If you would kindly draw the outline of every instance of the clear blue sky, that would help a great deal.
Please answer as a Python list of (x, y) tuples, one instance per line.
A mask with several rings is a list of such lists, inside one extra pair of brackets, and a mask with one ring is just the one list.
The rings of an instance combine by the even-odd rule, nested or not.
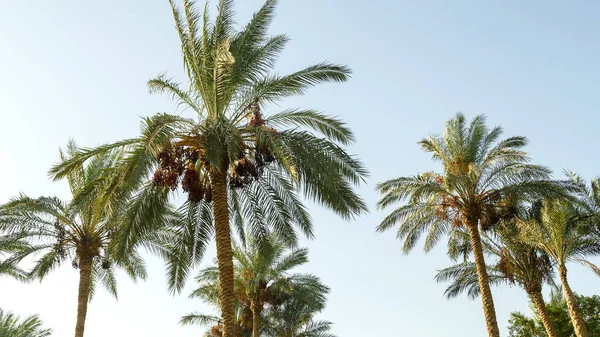
[[(350, 83), (322, 86), (280, 107), (310, 107), (343, 117), (357, 134), (358, 142), (351, 150), (365, 161), (373, 175), (361, 190), (373, 212), (347, 224), (319, 207), (310, 207), (315, 220), (317, 240), (309, 243), (311, 262), (305, 269), (319, 276), (333, 289), (322, 318), (335, 322), (334, 332), (341, 337), (386, 336), (446, 336), (479, 337), (485, 334), (480, 302), (463, 299), (448, 301), (442, 297), (444, 286), (433, 282), (435, 270), (449, 265), (442, 246), (426, 256), (420, 250), (403, 257), (394, 233), (376, 234), (374, 229), (383, 215), (373, 208), (378, 196), (372, 191), (376, 182), (436, 168), (415, 143), (430, 133), (441, 132), (444, 122), (459, 110), (470, 117), (485, 112), (490, 123), (503, 125), (507, 135), (525, 135), (532, 141), (528, 149), (536, 162), (550, 166), (560, 176), (562, 168), (577, 170), (587, 178), (600, 173), (598, 161), (600, 90), (600, 3), (592, 1), (401, 1), (283, 0), (279, 6), (272, 33), (288, 33), (292, 39), (277, 68), (286, 73), (323, 60), (348, 64), (355, 72)], [(144, 82), (162, 72), (184, 80), (178, 42), (167, 0), (127, 1), (29, 1), (5, 1), (0, 8), (0, 203), (21, 191), (33, 196), (50, 195), (68, 196), (65, 183), (51, 183), (46, 177), (47, 168), (57, 160), (57, 149), (71, 137), (87, 147), (139, 134), (139, 117), (159, 112), (176, 113), (176, 106), (165, 97), (149, 95)], [(86, 336), (198, 336), (202, 329), (177, 325), (180, 316), (192, 310), (209, 310), (198, 301), (187, 299), (189, 288), (180, 296), (168, 295), (161, 262), (151, 257), (149, 282), (134, 284), (122, 276), (118, 303), (101, 290), (90, 306)], [(74, 328), (77, 272), (67, 265), (39, 284), (25, 285), (0, 278), (0, 306), (24, 314), (38, 313), (57, 336), (69, 336)], [(527, 311), (527, 298), (518, 287), (493, 288), (504, 336), (509, 311)], [(570, 268), (573, 289), (588, 295), (599, 289), (600, 280), (581, 267)], [(237, 5), (238, 23), (245, 23), (262, 2), (258, 0), (240, 0)], [(214, 254), (212, 248), (205, 261), (210, 262)]]

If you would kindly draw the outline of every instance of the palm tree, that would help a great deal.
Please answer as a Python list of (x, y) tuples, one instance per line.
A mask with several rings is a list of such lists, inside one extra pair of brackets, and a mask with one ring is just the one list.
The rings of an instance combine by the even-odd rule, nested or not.
[(270, 309), (267, 316), (268, 323), (265, 330), (265, 335), (269, 337), (336, 337), (330, 331), (332, 322), (315, 320), (314, 315), (321, 310), (302, 301), (292, 299), (279, 306)]
[(46, 337), (51, 335), (51, 330), (49, 329), (42, 328), (42, 323), (37, 315), (30, 316), (22, 320), (17, 316), (10, 312), (6, 312), (0, 308), (0, 336), (5, 337)]
[(570, 262), (580, 263), (588, 267), (600, 277), (600, 268), (588, 260), (587, 257), (600, 255), (600, 245), (595, 228), (590, 226), (589, 215), (581, 206), (565, 200), (555, 199), (546, 199), (541, 202), (541, 206), (539, 214), (536, 218), (519, 221), (522, 231), (522, 240), (527, 243), (545, 252), (557, 266), (559, 275), (568, 309), (577, 337), (588, 337), (586, 324), (580, 310), (575, 296), (568, 282), (566, 264)]
[[(116, 243), (114, 238), (119, 236), (116, 216), (122, 212), (123, 204), (115, 196), (119, 194), (107, 192), (106, 185), (110, 180), (106, 176), (111, 174), (111, 170), (121, 158), (117, 153), (108, 153), (103, 156), (97, 156), (85, 167), (70, 173), (68, 181), (73, 198), (69, 203), (54, 197), (45, 197), (33, 198), (23, 195), (14, 198), (0, 208), (0, 232), (4, 233), (2, 240), (8, 241), (18, 239), (27, 242), (28, 247), (19, 251), (14, 257), (17, 261), (32, 255), (41, 255), (27, 277), (42, 279), (55, 268), (70, 259), (73, 267), (79, 269), (78, 305), (75, 337), (83, 337), (88, 302), (93, 294), (96, 283), (101, 282), (116, 298), (117, 294), (114, 267), (121, 267), (133, 278), (145, 278), (146, 275), (142, 259), (133, 251), (125, 258), (115, 259), (111, 253), (112, 247)], [(69, 154), (74, 152), (76, 148), (73, 142), (68, 145)], [(65, 159), (61, 151), (61, 158)]]
[[(313, 110), (291, 109), (272, 114), (264, 113), (267, 106), (288, 97), (303, 94), (308, 88), (321, 83), (347, 81), (351, 71), (347, 67), (328, 63), (320, 63), (287, 75), (272, 74), (277, 57), (289, 40), (285, 35), (268, 36), (267, 31), (273, 18), (276, 0), (268, 0), (241, 31), (235, 31), (233, 23), (233, 0), (220, 0), (215, 20), (211, 21), (207, 6), (202, 15), (195, 10), (193, 1), (184, 0), (182, 11), (171, 1), (176, 28), (180, 38), (185, 68), (188, 76), (187, 89), (163, 75), (149, 81), (150, 92), (166, 92), (195, 115), (195, 120), (162, 114), (145, 120), (143, 136), (80, 152), (76, 158), (54, 168), (51, 172), (57, 180), (83, 164), (88, 158), (113, 148), (126, 147), (130, 154), (119, 180), (132, 181), (153, 177), (154, 185), (141, 192), (136, 201), (145, 212), (138, 212), (131, 225), (133, 239), (138, 232), (147, 230), (149, 214), (161, 208), (152, 191), (158, 187), (176, 189), (179, 185), (188, 195), (189, 204), (209, 204), (213, 208), (210, 216), (204, 212), (202, 226), (196, 226), (201, 238), (209, 238), (214, 232), (204, 225), (214, 222), (220, 283), (222, 312), (226, 337), (234, 327), (234, 277), (230, 227), (230, 220), (239, 226), (243, 219), (251, 224), (252, 236), (266, 238), (271, 229), (291, 242), (297, 240), (292, 225), (297, 225), (307, 236), (312, 237), (311, 219), (294, 190), (301, 190), (306, 197), (333, 210), (346, 219), (366, 211), (366, 204), (352, 189), (368, 175), (362, 164), (341, 148), (355, 141), (352, 132), (341, 120)], [(180, 290), (191, 265), (197, 265), (207, 241), (192, 240), (195, 250), (171, 247), (196, 259), (170, 253), (170, 275), (180, 278), (171, 282), (171, 289)], [(205, 206), (188, 206), (188, 210)]]
[[(261, 319), (265, 306), (277, 306), (292, 298), (297, 301), (311, 304), (317, 310), (321, 310), (326, 300), (325, 295), (330, 291), (314, 275), (291, 273), (291, 270), (308, 262), (308, 249), (291, 249), (284, 240), (271, 235), (267, 244), (252, 239), (246, 247), (235, 245), (233, 249), (236, 299), (239, 304), (241, 316), (238, 324), (244, 329), (246, 325), (250, 326), (253, 337), (260, 337), (261, 329)], [(219, 285), (218, 274), (218, 266), (203, 269), (197, 277), (200, 287), (192, 293), (192, 297), (197, 297), (213, 304), (218, 303), (217, 292)], [(187, 319), (193, 316), (187, 315)]]
[(433, 135), (419, 142), (423, 150), (432, 154), (433, 160), (442, 163), (442, 172), (427, 172), (414, 176), (396, 178), (379, 184), (377, 189), (383, 196), (377, 207), (383, 209), (406, 199), (406, 204), (395, 209), (378, 225), (378, 231), (384, 231), (399, 223), (398, 238), (404, 240), (403, 249), (407, 253), (413, 248), (423, 232), (428, 232), (425, 242), (425, 251), (431, 250), (440, 238), (449, 232), (451, 240), (456, 229), (465, 227), (469, 234), (478, 277), (488, 334), (492, 337), (500, 337), (480, 236), (480, 228), (487, 231), (504, 216), (510, 215), (514, 199), (527, 198), (532, 196), (561, 193), (562, 183), (548, 181), (550, 170), (541, 166), (529, 164), (529, 157), (521, 149), (528, 143), (524, 137), (512, 137), (499, 141), (503, 131), (499, 126), (490, 130), (486, 125), (484, 115), (476, 116), (468, 126), (464, 114), (458, 113), (447, 122), (443, 136)]
[[(515, 227), (508, 225), (496, 229), (496, 235), (481, 234), (483, 251), (486, 256), (493, 259), (494, 265), (488, 264), (487, 268), (490, 284), (499, 284), (503, 283), (518, 284), (527, 292), (540, 318), (549, 337), (558, 337), (552, 324), (551, 319), (545, 304), (542, 292), (542, 287), (544, 283), (554, 284), (553, 279), (553, 266), (548, 256), (534, 248), (522, 242)], [(470, 297), (474, 298), (480, 295), (476, 266), (468, 260), (464, 262), (439, 271), (435, 278), (439, 282), (452, 281), (451, 285), (447, 289), (445, 293), (448, 298), (453, 298), (466, 291)]]

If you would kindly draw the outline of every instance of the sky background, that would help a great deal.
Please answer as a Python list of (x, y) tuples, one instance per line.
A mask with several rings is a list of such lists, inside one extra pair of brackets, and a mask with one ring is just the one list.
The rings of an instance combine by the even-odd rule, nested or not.
[[(599, 174), (597, 154), (600, 96), (600, 3), (592, 1), (403, 1), (281, 0), (271, 32), (288, 34), (292, 38), (276, 69), (284, 74), (324, 60), (350, 65), (355, 74), (349, 83), (325, 85), (270, 109), (274, 112), (289, 107), (315, 108), (343, 118), (356, 133), (357, 142), (349, 151), (362, 157), (372, 175), (359, 191), (371, 207), (371, 213), (347, 223), (328, 211), (311, 205), (317, 240), (301, 243), (310, 249), (310, 263), (303, 269), (320, 277), (332, 290), (322, 318), (336, 323), (332, 331), (341, 337), (386, 336), (484, 336), (485, 328), (480, 301), (463, 298), (449, 301), (442, 296), (446, 285), (434, 283), (435, 271), (450, 265), (443, 244), (426, 256), (420, 248), (404, 257), (394, 232), (376, 233), (375, 228), (385, 214), (376, 210), (376, 182), (438, 168), (416, 144), (422, 137), (442, 131), (445, 121), (459, 110), (471, 117), (484, 112), (490, 125), (503, 125), (507, 135), (526, 135), (532, 143), (527, 148), (535, 162), (550, 166), (560, 178), (565, 167), (580, 172), (586, 179)], [(167, 0), (125, 1), (28, 1), (0, 1), (0, 204), (22, 191), (30, 196), (55, 195), (68, 199), (66, 182), (49, 182), (46, 171), (58, 158), (58, 149), (72, 137), (81, 145), (92, 146), (138, 135), (140, 117), (160, 112), (179, 113), (175, 104), (164, 96), (147, 94), (146, 80), (163, 72), (181, 81), (185, 80), (178, 41)], [(178, 326), (180, 316), (195, 310), (211, 313), (200, 301), (187, 299), (192, 284), (175, 297), (167, 292), (162, 261), (149, 257), (149, 281), (135, 284), (121, 274), (118, 303), (101, 288), (89, 306), (86, 337), (117, 336), (200, 336), (203, 328)], [(67, 264), (39, 283), (23, 285), (6, 278), (0, 278), (0, 307), (23, 315), (38, 314), (58, 337), (72, 335), (75, 321), (78, 272)], [(528, 311), (525, 293), (518, 287), (493, 288), (502, 335), (507, 336), (506, 326), (510, 311)], [(598, 292), (600, 280), (579, 266), (569, 267), (572, 288), (583, 295)], [(236, 7), (238, 24), (244, 24), (263, 2), (259, 0), (239, 0)], [(210, 264), (215, 254), (212, 246), (204, 261)]]

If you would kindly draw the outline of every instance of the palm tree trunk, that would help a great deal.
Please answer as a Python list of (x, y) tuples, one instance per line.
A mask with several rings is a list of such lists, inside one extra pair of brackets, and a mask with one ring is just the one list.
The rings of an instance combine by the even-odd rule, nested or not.
[(569, 314), (577, 337), (588, 337), (587, 327), (585, 321), (578, 305), (577, 300), (575, 296), (568, 283), (567, 276), (567, 270), (565, 264), (559, 266), (559, 273), (564, 295), (566, 301)]
[(541, 291), (536, 291), (538, 292), (533, 292), (529, 293), (531, 299), (535, 307), (537, 312), (541, 319), (548, 336), (549, 337), (558, 337), (558, 336), (553, 326), (545, 303)]
[(227, 181), (225, 173), (218, 173), (214, 175), (212, 183), (213, 208), (216, 238), (217, 257), (219, 272), (220, 298), (223, 324), (223, 337), (235, 337), (234, 280), (233, 257), (230, 233), (229, 220)]
[(255, 337), (260, 337), (260, 321), (261, 309), (259, 305), (255, 302), (252, 302), (251, 306), (252, 314), (253, 314), (252, 319), (252, 329), (253, 327), (252, 336)]
[(500, 337), (498, 325), (495, 310), (495, 306), (489, 284), (489, 279), (485, 263), (481, 240), (478, 228), (477, 220), (470, 220), (467, 224), (469, 231), (472, 248), (474, 253), (474, 257), (483, 306), (484, 316), (486, 321), (486, 325), (489, 337)]
[(75, 337), (83, 337), (88, 304), (89, 298), (91, 281), (92, 265), (92, 257), (80, 257), (80, 263), (79, 267), (80, 271), (80, 276), (78, 294), (78, 298), (77, 317), (75, 331)]

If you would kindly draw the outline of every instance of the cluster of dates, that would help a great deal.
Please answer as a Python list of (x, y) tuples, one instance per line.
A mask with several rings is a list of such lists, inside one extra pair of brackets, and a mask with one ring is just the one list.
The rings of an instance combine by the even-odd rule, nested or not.
[[(212, 192), (209, 175), (210, 165), (203, 156), (203, 150), (188, 145), (170, 144), (163, 148), (158, 157), (160, 164), (154, 175), (153, 181), (157, 186), (166, 187), (174, 191), (181, 184), (183, 191), (187, 193), (189, 201), (194, 202), (207, 201), (212, 202)], [(272, 163), (276, 159), (266, 147), (257, 146), (243, 151), (238, 159), (230, 165), (228, 176), (229, 187), (233, 189), (239, 189), (249, 185), (260, 178), (266, 166)], [(265, 121), (260, 110), (258, 103), (248, 105), (248, 115), (252, 117), (247, 125), (253, 127), (261, 127), (265, 125)], [(200, 138), (199, 130), (193, 130), (189, 136), (191, 138)]]

